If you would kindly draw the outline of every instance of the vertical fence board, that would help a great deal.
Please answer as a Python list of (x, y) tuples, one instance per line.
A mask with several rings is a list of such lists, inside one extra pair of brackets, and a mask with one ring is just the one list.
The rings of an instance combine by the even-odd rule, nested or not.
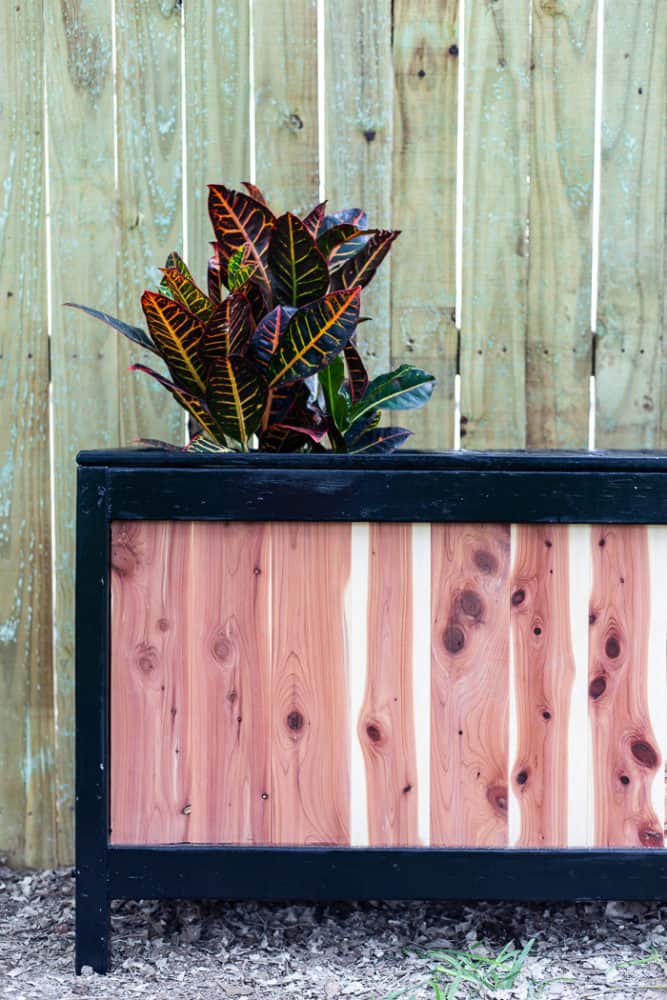
[(349, 524), (275, 523), (271, 525), (272, 640), (271, 717), (272, 776), (272, 842), (279, 844), (348, 844), (349, 840), (349, 705), (345, 623), (345, 592), (349, 581), (351, 528)]
[(270, 843), (270, 803), (266, 796), (270, 782), (268, 707), (270, 669), (269, 597), (270, 589), (269, 528), (264, 524), (199, 522), (193, 525), (192, 548), (192, 608), (197, 610), (190, 634), (190, 674), (192, 717), (191, 738), (192, 782), (190, 839), (194, 842), (217, 843)]
[(184, 22), (186, 96), (187, 183), (188, 262), (195, 277), (205, 289), (206, 266), (210, 251), (209, 242), (213, 237), (207, 213), (207, 184), (224, 183), (234, 188), (251, 176), (249, 140), (249, 8), (247, 0), (217, 0), (217, 2), (187, 4), (183, 10)]
[(53, 766), (54, 756), (51, 625), (48, 355), (46, 304), (46, 248), (44, 228), (43, 82), (43, 3), (5, 4), (0, 15), (3, 39), (3, 57), (0, 72), (0, 162), (3, 179), (3, 196), (0, 213), (0, 407), (0, 848), (14, 864), (48, 865), (56, 860)]
[(413, 607), (412, 603), (411, 524), (371, 524), (369, 529), (368, 664), (365, 695), (358, 724), (358, 733), (365, 759), (368, 814), (369, 844), (373, 846), (405, 846), (418, 844), (418, 797), (420, 793), (416, 762), (415, 723), (413, 712)]
[(663, 764), (658, 743), (652, 728), (648, 703), (648, 658), (651, 598), (650, 584), (648, 530), (645, 526), (594, 526), (591, 532), (593, 583), (590, 612), (589, 701), (592, 724), (595, 803), (595, 843), (600, 846), (663, 846), (663, 828), (653, 807), (652, 785)]
[(392, 226), (403, 231), (391, 252), (392, 361), (411, 362), (432, 372), (439, 379), (431, 402), (422, 410), (399, 414), (400, 424), (416, 431), (415, 446), (422, 448), (452, 448), (454, 441), (454, 378), (456, 370), (457, 336), (454, 319), (456, 299), (455, 263), (458, 55), (457, 0), (395, 0), (393, 7), (394, 107), (394, 132)]
[(591, 303), (592, 259), (592, 218), (594, 147), (595, 76), (597, 0), (563, 4), (535, 3), (533, 7), (532, 70), (532, 106), (529, 227), (528, 313), (526, 361), (527, 445), (533, 447), (586, 448), (588, 441), (590, 378), (592, 367)]
[(431, 794), (431, 843), (446, 846), (503, 846), (507, 844), (508, 785), (509, 598), (510, 534), (508, 525), (433, 525), (431, 530), (432, 588)]
[(664, 402), (661, 398), (665, 295), (665, 204), (667, 124), (667, 60), (664, 53), (667, 34), (667, 5), (661, 0), (606, 0), (602, 146), (599, 287), (596, 364), (597, 413), (596, 446), (608, 448), (658, 447)]
[[(338, 0), (325, 5), (325, 163), (324, 167), (325, 195), (332, 212), (344, 207), (361, 207), (367, 209), (370, 227), (391, 229), (391, 187), (393, 122), (391, 42), (391, 0)], [(360, 327), (359, 344), (372, 375), (390, 366), (390, 263), (386, 260), (363, 297), (363, 314), (372, 317), (373, 323)]]
[(57, 667), (56, 789), (58, 812), (58, 853), (63, 864), (73, 859), (74, 662), (74, 602), (75, 454), (79, 448), (115, 446), (118, 442), (118, 335), (82, 314), (61, 307), (66, 300), (87, 304), (117, 314), (117, 265), (119, 249), (114, 182), (114, 150), (111, 0), (86, 0), (76, 5), (47, 0), (45, 7), (48, 38), (47, 79), (48, 98), (52, 281), (52, 370), (55, 530), (56, 625), (55, 663)]
[(519, 525), (515, 533), (516, 545), (513, 555), (511, 594), (516, 716), (517, 721), (516, 759), (512, 761), (512, 789), (520, 804), (521, 829), (518, 847), (565, 847), (568, 840), (568, 742), (571, 697), (575, 674), (569, 607), (569, 541), (567, 525)]
[(490, 4), (475, 1), (466, 6), (465, 45), (465, 103), (463, 241), (461, 328), (461, 446), (468, 448), (522, 447), (525, 442), (525, 383), (524, 379), (526, 308), (526, 230), (529, 162), (530, 64), (528, 24), (529, 0), (503, 0)]
[(318, 201), (319, 187), (318, 88), (317, 81), (317, 0), (273, 0), (255, 3), (253, 34), (256, 134), (256, 179), (273, 208), (280, 213), (287, 210), (300, 214), (307, 212)]
[[(144, 288), (156, 288), (168, 251), (182, 249), (182, 218), (180, 6), (170, 0), (116, 0), (120, 257), (118, 296), (118, 311), (125, 321), (145, 326), (139, 302)], [(128, 365), (139, 361), (155, 368), (155, 357), (123, 340), (119, 342), (120, 442), (126, 444), (141, 436), (183, 443), (184, 415), (172, 398), (146, 375), (126, 372)]]

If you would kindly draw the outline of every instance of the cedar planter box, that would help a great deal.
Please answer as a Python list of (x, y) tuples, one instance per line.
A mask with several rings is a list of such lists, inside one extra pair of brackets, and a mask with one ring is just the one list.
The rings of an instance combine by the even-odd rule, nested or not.
[(663, 454), (402, 453), (390, 457), (197, 455), (118, 451), (79, 455), (77, 590), (77, 966), (107, 969), (109, 899), (172, 897), (292, 899), (399, 898), (517, 899), (664, 898), (667, 888), (663, 843), (667, 692), (665, 682), (667, 524), (667, 457)]

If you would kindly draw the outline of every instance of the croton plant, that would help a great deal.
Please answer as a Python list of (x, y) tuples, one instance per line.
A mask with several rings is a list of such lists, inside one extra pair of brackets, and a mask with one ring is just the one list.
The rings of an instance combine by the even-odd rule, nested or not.
[[(416, 408), (430, 398), (434, 377), (408, 364), (370, 380), (355, 340), (360, 319), (360, 297), (399, 234), (395, 231), (368, 229), (365, 212), (354, 208), (327, 215), (325, 202), (318, 205), (302, 219), (289, 212), (276, 217), (257, 186), (245, 183), (245, 193), (214, 184), (209, 188), (209, 213), (215, 235), (208, 271), (206, 293), (198, 286), (178, 253), (169, 253), (158, 291), (145, 290), (141, 302), (148, 330), (133, 326), (87, 306), (75, 306), (102, 320), (165, 363), (169, 376), (138, 363), (131, 368), (155, 379), (190, 413), (198, 428), (185, 450), (323, 451), (328, 447), (335, 452), (388, 452), (403, 444), (410, 432), (399, 427), (381, 425), (381, 411)], [(171, 448), (175, 446), (153, 441), (145, 443)]]

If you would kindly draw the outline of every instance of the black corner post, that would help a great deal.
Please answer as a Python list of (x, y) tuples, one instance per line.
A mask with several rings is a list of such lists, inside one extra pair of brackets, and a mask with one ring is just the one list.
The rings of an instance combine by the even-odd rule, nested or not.
[(109, 822), (108, 786), (108, 716), (109, 610), (109, 534), (107, 512), (106, 469), (85, 467), (78, 470), (76, 608), (76, 969), (77, 975), (85, 965), (100, 973), (108, 970), (109, 920), (109, 889), (106, 857)]

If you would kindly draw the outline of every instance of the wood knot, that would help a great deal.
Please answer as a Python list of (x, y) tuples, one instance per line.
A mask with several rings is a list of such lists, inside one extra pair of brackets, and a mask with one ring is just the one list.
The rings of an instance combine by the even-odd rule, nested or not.
[(589, 688), (589, 696), (595, 700), (599, 699), (605, 692), (607, 684), (606, 679), (604, 675), (599, 675), (591, 681)]
[(465, 644), (465, 634), (462, 628), (457, 625), (450, 625), (444, 630), (443, 637), (443, 644), (448, 653), (455, 654), (459, 653)]
[(137, 665), (140, 671), (145, 674), (149, 674), (158, 668), (159, 664), (157, 650), (155, 647), (147, 644), (140, 644), (137, 648)]
[(507, 814), (508, 805), (507, 788), (503, 785), (492, 785), (487, 790), (486, 797), (488, 802), (495, 811), (502, 815)]
[(485, 574), (491, 574), (496, 572), (498, 567), (498, 562), (495, 556), (491, 553), (485, 550), (475, 550), (473, 557), (476, 566)]
[(450, 55), (455, 57), (459, 55), (459, 50), (458, 46), (459, 45), (453, 44), (449, 47), (448, 51)]
[(623, 774), (619, 776), (619, 780), (622, 785), (626, 786), (630, 784), (630, 779), (627, 775)]
[(366, 732), (368, 737), (373, 743), (377, 743), (381, 742), (382, 738), (382, 734), (379, 726), (375, 723), (371, 723), (366, 726)]
[(294, 112), (289, 115), (288, 120), (288, 125), (291, 130), (296, 132), (303, 129), (303, 121), (297, 113)]
[(542, 718), (546, 721), (550, 721), (552, 717), (551, 712), (545, 709), (542, 713)]
[(286, 719), (288, 728), (293, 731), (296, 732), (300, 731), (304, 725), (304, 717), (299, 711), (293, 710), (288, 714)]
[(407, 784), (403, 789), (403, 794), (405, 794), (409, 793), (412, 789), (413, 788), (412, 784)]
[(658, 763), (657, 753), (650, 743), (644, 740), (634, 740), (631, 745), (631, 751), (634, 758), (641, 766), (649, 768), (655, 768)]
[(117, 543), (112, 545), (111, 550), (111, 562), (112, 570), (122, 577), (127, 577), (133, 574), (136, 567), (136, 556), (129, 546)]
[(232, 646), (229, 640), (224, 636), (219, 636), (215, 641), (212, 648), (213, 654), (216, 659), (221, 662), (225, 662), (229, 657), (232, 650)]
[(169, 623), (168, 619), (164, 618), (157, 619), (157, 627), (161, 632), (165, 632), (169, 630)]
[(524, 602), (525, 598), (525, 590), (520, 588), (516, 590), (512, 593), (511, 600), (511, 604), (516, 607), (520, 605)]
[(235, 689), (231, 689), (226, 697), (228, 701), (233, 704), (237, 701), (238, 697), (238, 693)]
[(589, 624), (591, 626), (595, 624), (597, 620), (597, 614), (594, 610), (589, 613), (589, 620), (588, 618)]
[(460, 594), (459, 603), (460, 607), (463, 613), (467, 616), (474, 619), (479, 619), (482, 614), (483, 606), (482, 601), (478, 593), (472, 590), (465, 590)]
[(516, 777), (517, 784), (522, 786), (527, 782), (528, 778), (528, 772), (524, 769), (519, 772)]
[(366, 129), (363, 134), (366, 141), (370, 143), (375, 140), (376, 136), (376, 131), (373, 129)]
[(183, 815), (190, 815), (192, 812), (192, 808), (191, 804), (188, 804), (183, 807), (182, 812)]
[(664, 837), (661, 832), (649, 826), (644, 826), (639, 829), (638, 833), (641, 844), (645, 847), (662, 847), (664, 843)]
[(618, 638), (614, 635), (612, 635), (607, 638), (605, 645), (605, 650), (606, 656), (610, 659), (616, 659), (620, 654), (620, 644)]

